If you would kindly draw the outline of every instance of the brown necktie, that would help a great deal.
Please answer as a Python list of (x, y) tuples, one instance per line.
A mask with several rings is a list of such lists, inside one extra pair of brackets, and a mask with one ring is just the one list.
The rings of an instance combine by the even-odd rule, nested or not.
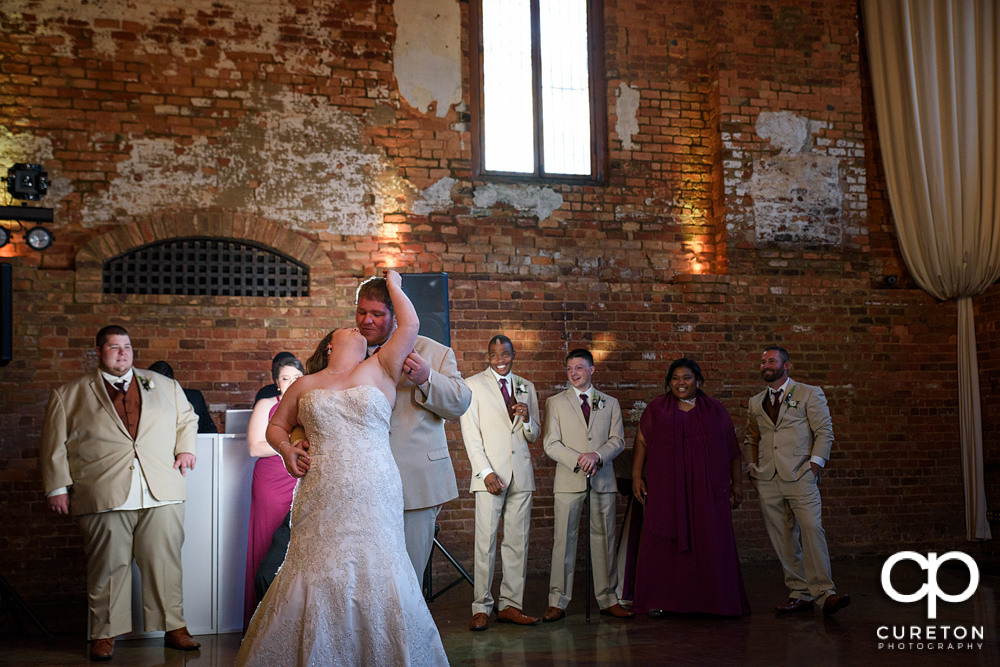
[(773, 401), (765, 401), (765, 407), (768, 415), (773, 423), (777, 422), (780, 409), (780, 399), (782, 391), (780, 389), (773, 394)]

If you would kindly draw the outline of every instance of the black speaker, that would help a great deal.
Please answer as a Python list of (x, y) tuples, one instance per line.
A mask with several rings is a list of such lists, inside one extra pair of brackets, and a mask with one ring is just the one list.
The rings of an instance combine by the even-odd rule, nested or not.
[(0, 263), (0, 367), (5, 366), (12, 360), (13, 338), (12, 297), (12, 266), (8, 263)]
[(420, 327), (419, 334), (450, 347), (450, 326), (448, 280), (447, 273), (401, 273), (403, 291), (410, 298), (420, 319)]

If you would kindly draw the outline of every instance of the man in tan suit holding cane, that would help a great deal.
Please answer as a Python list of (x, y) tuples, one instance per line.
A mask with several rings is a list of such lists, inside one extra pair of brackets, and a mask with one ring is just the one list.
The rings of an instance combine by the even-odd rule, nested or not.
[(540, 620), (522, 613), (532, 497), (535, 487), (529, 444), (537, 439), (540, 429), (537, 396), (533, 384), (512, 373), (515, 355), (512, 341), (502, 334), (492, 337), (488, 347), (488, 369), (467, 379), (472, 393), (472, 404), (460, 421), (464, 444), (470, 460), (472, 475), (470, 489), (475, 495), (474, 594), (470, 630), (485, 631), (494, 603), (491, 591), (495, 565), (497, 533), (501, 515), (504, 523), (504, 537), (501, 549), (503, 575), (498, 603), (498, 621), (523, 625), (536, 625)]
[(615, 532), (615, 504), (617, 486), (611, 461), (624, 450), (624, 431), (621, 411), (618, 400), (593, 388), (591, 381), (594, 370), (593, 356), (587, 349), (575, 349), (566, 356), (566, 368), (570, 389), (547, 399), (543, 449), (557, 463), (554, 484), (554, 538), (551, 564), (548, 607), (542, 619), (547, 623), (562, 619), (572, 595), (579, 526), (589, 476), (592, 485), (590, 512), (588, 517), (595, 591), (601, 614), (630, 619), (634, 614), (620, 606), (617, 596), (617, 563), (614, 552)]
[(818, 486), (821, 470), (830, 456), (833, 440), (832, 420), (824, 393), (820, 387), (797, 383), (788, 376), (790, 365), (788, 352), (777, 345), (765, 349), (760, 364), (760, 373), (768, 388), (750, 399), (745, 441), (748, 446), (749, 475), (758, 493), (761, 511), (768, 534), (784, 570), (786, 586), (790, 589), (788, 602), (776, 608), (779, 613), (809, 612), (818, 603), (825, 615), (831, 615), (850, 604), (849, 596), (836, 594), (832, 576), (826, 537), (821, 522), (821, 501)]
[(99, 369), (52, 392), (45, 419), (41, 458), (42, 476), (50, 510), (77, 517), (82, 531), (87, 559), (92, 661), (113, 658), (115, 636), (131, 631), (131, 563), (134, 555), (142, 576), (145, 631), (166, 631), (165, 647), (192, 651), (200, 646), (187, 631), (183, 615), (181, 553), (186, 492), (184, 476), (195, 464), (198, 419), (179, 385), (165, 376), (133, 368), (132, 343), (124, 327), (105, 326), (96, 337)]

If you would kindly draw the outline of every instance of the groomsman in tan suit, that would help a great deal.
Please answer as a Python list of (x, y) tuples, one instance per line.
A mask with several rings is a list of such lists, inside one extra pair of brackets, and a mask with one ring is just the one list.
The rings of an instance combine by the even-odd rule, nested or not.
[(590, 538), (595, 592), (601, 614), (630, 619), (634, 614), (620, 605), (617, 596), (617, 562), (614, 554), (616, 481), (611, 461), (624, 450), (624, 431), (621, 411), (618, 400), (593, 388), (591, 380), (594, 370), (593, 356), (587, 349), (575, 349), (566, 356), (566, 370), (571, 388), (547, 400), (543, 450), (557, 463), (554, 484), (554, 539), (551, 564), (548, 607), (542, 618), (547, 623), (562, 619), (572, 596), (579, 524), (586, 496), (587, 478), (591, 479)]
[(166, 631), (165, 647), (192, 651), (200, 646), (187, 631), (183, 615), (181, 555), (187, 470), (194, 469), (198, 419), (177, 382), (156, 373), (133, 368), (133, 351), (127, 330), (115, 325), (104, 327), (96, 336), (99, 369), (51, 392), (43, 430), (41, 465), (48, 506), (57, 513), (76, 515), (82, 531), (87, 559), (92, 661), (113, 658), (115, 636), (131, 631), (131, 563), (134, 555), (142, 576), (145, 631)]
[[(458, 370), (455, 355), (451, 348), (419, 335), (413, 351), (406, 360), (391, 417), (390, 446), (401, 475), (404, 499), (404, 526), (407, 551), (417, 576), (421, 581), (433, 547), (435, 523), (442, 505), (458, 496), (457, 480), (449, 453), (444, 421), (457, 419), (469, 408), (471, 393)], [(368, 279), (359, 286), (356, 297), (356, 325), (368, 343), (368, 355), (374, 354), (389, 339), (396, 327), (395, 317), (384, 277)]]
[(495, 566), (497, 531), (502, 514), (504, 524), (504, 537), (501, 549), (503, 574), (498, 605), (498, 621), (527, 625), (537, 624), (540, 619), (522, 614), (532, 494), (535, 488), (529, 445), (537, 439), (540, 429), (538, 402), (533, 384), (511, 372), (515, 357), (513, 345), (509, 337), (498, 335), (492, 338), (488, 347), (489, 368), (467, 380), (473, 395), (471, 405), (460, 421), (463, 438), (473, 474), (470, 489), (475, 495), (476, 506), (473, 617), (469, 628), (474, 631), (486, 630), (494, 602), (491, 590)]
[(821, 470), (829, 458), (834, 440), (831, 417), (824, 393), (820, 387), (797, 383), (789, 377), (790, 362), (788, 352), (777, 345), (765, 349), (760, 364), (760, 373), (768, 388), (750, 399), (745, 441), (748, 446), (749, 475), (759, 495), (761, 511), (768, 534), (784, 570), (785, 582), (790, 592), (788, 601), (776, 609), (780, 614), (808, 611), (818, 604), (825, 615), (831, 615), (850, 604), (850, 596), (836, 594), (832, 576), (827, 543), (821, 520), (821, 501), (818, 485)]

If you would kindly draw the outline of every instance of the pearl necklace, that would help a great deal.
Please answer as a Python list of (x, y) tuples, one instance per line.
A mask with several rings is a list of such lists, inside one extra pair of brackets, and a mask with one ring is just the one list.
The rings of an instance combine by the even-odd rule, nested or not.
[(331, 374), (338, 375), (346, 373), (351, 371), (355, 369), (359, 364), (355, 364), (353, 367), (346, 369), (342, 371), (335, 371), (327, 369), (327, 372)]
[(696, 398), (689, 399), (685, 399), (681, 398), (680, 401), (695, 407), (696, 402)]

